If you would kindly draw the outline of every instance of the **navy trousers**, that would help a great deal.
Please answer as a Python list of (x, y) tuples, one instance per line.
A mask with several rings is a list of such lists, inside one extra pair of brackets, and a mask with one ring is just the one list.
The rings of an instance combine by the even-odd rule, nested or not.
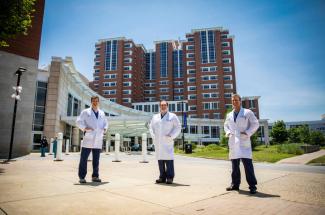
[(160, 174), (159, 178), (164, 180), (169, 179), (173, 179), (175, 175), (174, 170), (174, 160), (158, 160), (158, 162)]
[(93, 170), (92, 177), (99, 177), (99, 161), (101, 149), (96, 149), (86, 148), (82, 147), (81, 152), (79, 167), (78, 175), (80, 179), (84, 179), (86, 177), (87, 171), (87, 162), (90, 152), (92, 152), (93, 157), (92, 162)]
[(240, 163), (240, 160), (242, 160), (244, 166), (247, 183), (249, 184), (249, 189), (256, 189), (257, 181), (255, 176), (254, 169), (252, 161), (252, 159), (245, 158), (241, 158), (239, 159), (231, 159), (232, 165), (232, 175), (231, 173), (232, 179), (232, 185), (238, 187), (240, 187), (239, 186), (241, 182)]

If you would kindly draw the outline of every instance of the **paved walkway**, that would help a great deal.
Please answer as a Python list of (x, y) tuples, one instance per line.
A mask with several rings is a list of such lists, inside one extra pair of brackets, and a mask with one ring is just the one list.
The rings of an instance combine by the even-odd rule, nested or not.
[[(101, 154), (100, 173), (103, 183), (89, 183), (82, 185), (77, 183), (77, 170), (79, 155), (75, 154), (64, 155), (64, 161), (58, 162), (51, 161), (52, 157), (40, 158), (38, 154), (33, 154), (19, 159), (9, 164), (0, 164), (0, 214), (113, 214), (170, 214), (174, 215), (209, 214), (286, 214), (325, 214), (325, 167), (317, 167), (301, 165), (294, 165), (298, 171), (290, 169), (290, 165), (285, 165), (256, 163), (255, 170), (258, 181), (258, 194), (254, 195), (249, 194), (243, 170), (241, 190), (237, 192), (225, 192), (225, 187), (229, 185), (231, 165), (229, 161), (223, 161), (176, 156), (175, 163), (176, 176), (174, 185), (158, 185), (153, 183), (158, 174), (158, 167), (153, 155), (148, 156), (149, 163), (139, 163), (143, 159), (138, 155), (121, 155), (122, 162), (112, 162), (114, 156)], [(91, 173), (91, 162), (88, 167)], [(91, 179), (88, 173), (87, 180)], [(286, 167), (291, 171), (285, 171)]]
[(277, 162), (279, 164), (306, 164), (310, 161), (317, 158), (325, 155), (325, 150), (319, 150), (319, 151), (311, 153), (304, 154), (302, 155), (289, 158), (283, 159)]

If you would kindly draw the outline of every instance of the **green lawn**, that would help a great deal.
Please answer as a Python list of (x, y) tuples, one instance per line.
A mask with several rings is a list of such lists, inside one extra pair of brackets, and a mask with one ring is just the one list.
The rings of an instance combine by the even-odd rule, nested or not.
[(323, 156), (322, 156), (318, 158), (314, 159), (309, 162), (307, 163), (311, 165), (316, 165), (314, 164), (325, 166), (325, 155)]
[[(255, 151), (253, 151), (253, 160), (259, 162), (269, 162), (273, 163), (285, 158), (296, 156), (296, 155), (277, 152), (277, 146), (275, 145), (267, 148), (263, 145), (264, 146), (260, 146), (256, 147)], [(228, 152), (227, 148), (220, 147), (216, 147), (211, 149), (201, 148), (196, 148), (193, 152), (192, 154), (184, 154), (183, 151), (179, 150), (175, 150), (175, 153), (187, 156), (196, 157), (208, 158), (217, 159), (227, 160), (228, 158)]]

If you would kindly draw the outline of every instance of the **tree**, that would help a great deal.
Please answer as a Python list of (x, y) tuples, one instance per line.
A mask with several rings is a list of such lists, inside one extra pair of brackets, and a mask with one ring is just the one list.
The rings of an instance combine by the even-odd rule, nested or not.
[(0, 0), (0, 47), (9, 46), (8, 39), (14, 38), (20, 34), (27, 35), (28, 28), (32, 26), (32, 14), (35, 10), (34, 9), (35, 0)]
[(310, 134), (310, 144), (315, 145), (319, 145), (324, 146), (325, 144), (325, 138), (322, 132), (318, 131), (311, 131)]
[(220, 146), (224, 147), (228, 147), (228, 142), (229, 138), (225, 136), (225, 132), (223, 131), (222, 131), (220, 139)]
[(256, 146), (257, 146), (261, 143), (258, 141), (258, 135), (256, 131), (251, 137), (250, 136), (252, 150), (254, 150)]
[(288, 138), (288, 133), (286, 129), (286, 127), (284, 121), (280, 120), (275, 122), (272, 128), (272, 130), (270, 134), (272, 138), (272, 141), (276, 143), (281, 143), (285, 142)]
[(308, 126), (307, 125), (304, 125), (300, 126), (297, 128), (299, 133), (300, 142), (303, 143), (310, 143), (310, 131)]
[(300, 143), (301, 141), (300, 137), (299, 130), (298, 128), (293, 127), (289, 129), (288, 132), (288, 138), (290, 143)]

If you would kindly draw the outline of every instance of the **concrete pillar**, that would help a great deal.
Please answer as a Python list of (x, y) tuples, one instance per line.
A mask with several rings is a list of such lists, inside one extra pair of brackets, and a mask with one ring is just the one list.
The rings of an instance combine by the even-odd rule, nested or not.
[(53, 138), (50, 138), (50, 150), (49, 155), (53, 155)]
[(65, 152), (66, 155), (70, 155), (69, 154), (70, 140), (68, 139), (66, 139)]
[(264, 128), (264, 141), (266, 146), (269, 146), (270, 145), (269, 140), (269, 133), (268, 122), (267, 122), (263, 124)]
[(62, 146), (63, 136), (63, 132), (62, 134), (61, 132), (57, 134), (57, 152), (55, 161), (60, 161), (64, 160), (62, 158)]
[(116, 133), (115, 136), (115, 160), (111, 161), (114, 162), (121, 162), (121, 160), (119, 160), (119, 155), (120, 145), (120, 141), (121, 137), (120, 139), (120, 134)]
[(147, 135), (148, 134), (144, 133), (142, 135), (142, 146), (141, 144), (142, 148), (142, 154), (143, 160), (139, 162), (142, 163), (148, 163), (147, 158)]
[(73, 127), (72, 136), (72, 145), (75, 146), (79, 147), (81, 150), (79, 142), (79, 132), (80, 132), (79, 128), (75, 127), (74, 129)]
[(111, 135), (108, 131), (106, 134), (106, 155), (109, 155), (108, 151), (109, 153), (109, 149), (111, 144)]

